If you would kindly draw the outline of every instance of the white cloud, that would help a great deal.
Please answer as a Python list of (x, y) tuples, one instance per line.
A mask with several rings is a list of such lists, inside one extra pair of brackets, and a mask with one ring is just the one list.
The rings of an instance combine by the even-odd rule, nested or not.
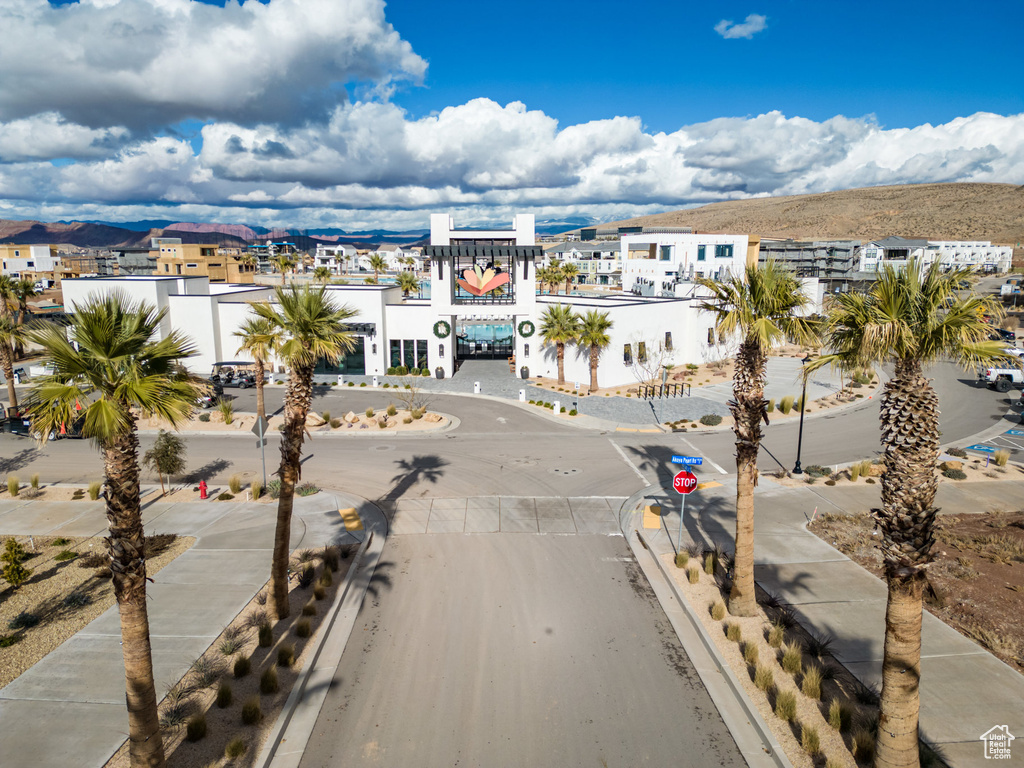
[(67, 120), (91, 127), (118, 125), (141, 128), (169, 125), (188, 118), (297, 123), (322, 115), (347, 98), (345, 85), (363, 83), (385, 89), (396, 81), (421, 82), (427, 65), (384, 19), (384, 0), (275, 0), (266, 4), (252, 0), (218, 7), (189, 0), (87, 0), (55, 7), (45, 0), (4, 0), (0, 5), (0, 27), (5, 31), (0, 53), (0, 120), (12, 120), (55, 111)]
[(722, 20), (717, 23), (714, 28), (719, 35), (726, 39), (731, 39), (742, 38), (751, 39), (753, 35), (762, 31), (766, 28), (767, 17), (759, 14), (749, 14), (742, 23), (735, 23), (731, 20)]
[(18, 162), (23, 160), (60, 158), (81, 159), (105, 157), (124, 144), (129, 137), (129, 130), (119, 126), (95, 129), (69, 123), (56, 113), (49, 112), (0, 124), (0, 163)]

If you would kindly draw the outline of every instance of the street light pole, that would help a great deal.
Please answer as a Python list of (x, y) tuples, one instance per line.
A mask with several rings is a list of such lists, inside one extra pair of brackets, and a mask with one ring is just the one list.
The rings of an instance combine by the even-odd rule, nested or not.
[(800, 407), (800, 420), (798, 432), (798, 443), (796, 463), (792, 472), (798, 475), (803, 473), (801, 462), (802, 436), (804, 421), (804, 413), (806, 405), (806, 375), (803, 375), (803, 366), (812, 359), (809, 353), (806, 357), (801, 360), (802, 368), (802, 376), (803, 380)]

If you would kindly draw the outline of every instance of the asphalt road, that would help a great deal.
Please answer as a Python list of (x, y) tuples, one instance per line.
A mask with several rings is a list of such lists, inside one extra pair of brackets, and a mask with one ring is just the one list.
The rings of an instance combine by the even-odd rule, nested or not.
[(449, 767), (674, 765), (729, 766), (746, 765), (623, 539), (596, 535), (552, 536), (508, 534), (395, 536), (389, 540), (378, 572), (386, 577), (365, 601), (300, 766), (314, 768), (328, 765)]

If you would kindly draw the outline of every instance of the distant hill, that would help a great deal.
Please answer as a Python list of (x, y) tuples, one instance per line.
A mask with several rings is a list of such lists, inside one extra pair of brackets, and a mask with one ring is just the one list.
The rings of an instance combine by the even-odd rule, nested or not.
[(1024, 186), (976, 183), (944, 183), (863, 188), (818, 194), (753, 199), (716, 203), (697, 208), (680, 210), (609, 223), (601, 226), (689, 226), (699, 232), (748, 233), (772, 238), (873, 240), (891, 235), (938, 240), (989, 240), (996, 244), (1013, 245), (1024, 241)]

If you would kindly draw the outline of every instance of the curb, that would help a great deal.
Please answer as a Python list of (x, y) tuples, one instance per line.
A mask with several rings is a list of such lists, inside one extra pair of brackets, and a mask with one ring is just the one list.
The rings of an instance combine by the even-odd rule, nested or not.
[[(338, 591), (328, 620), (320, 627), (312, 654), (300, 673), (277, 720), (269, 733), (260, 754), (253, 764), (256, 768), (283, 768), (298, 765), (329, 689), (329, 685), (352, 630), (358, 612), (386, 540), (387, 524), (384, 514), (374, 507), (381, 520), (368, 522), (369, 535), (363, 539), (349, 569), (344, 587)], [(308, 684), (314, 676), (324, 677), (314, 689)], [(336, 623), (339, 631), (334, 633)]]
[[(680, 593), (660, 558), (655, 554), (639, 529), (630, 526), (632, 530), (624, 533), (633, 554), (651, 585), (678, 638), (741, 753), (751, 768), (794, 768), (792, 764), (733, 671), (710, 638), (687, 600)], [(666, 586), (679, 608), (674, 608), (662, 598)], [(660, 575), (661, 591), (650, 577)], [(653, 560), (656, 570), (651, 568), (644, 560)], [(678, 619), (680, 613), (686, 616), (686, 625)], [(640, 547), (633, 540), (631, 531), (635, 531)]]
[[(306, 432), (311, 441), (321, 437), (363, 439), (361, 438), (399, 438), (427, 436), (445, 433), (456, 429), (461, 426), (461, 418), (442, 412), (434, 412), (448, 419), (449, 423), (442, 428), (430, 430), (419, 430), (411, 432), (397, 432), (385, 430), (366, 430), (367, 434), (358, 434), (364, 431), (352, 432), (333, 429), (327, 432)], [(248, 431), (177, 430), (177, 434), (217, 437), (256, 439), (255, 435)], [(137, 429), (137, 434), (159, 434), (160, 428)], [(265, 434), (265, 438), (279, 437), (283, 434), (276, 430)], [(249, 412), (238, 412), (237, 416), (253, 415)]]

